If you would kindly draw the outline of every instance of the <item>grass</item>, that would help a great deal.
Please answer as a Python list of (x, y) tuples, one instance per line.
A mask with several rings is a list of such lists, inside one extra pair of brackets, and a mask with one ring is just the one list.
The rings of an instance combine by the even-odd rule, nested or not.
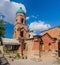
[(17, 52), (15, 57), (17, 58), (21, 58), (20, 54), (18, 53)]

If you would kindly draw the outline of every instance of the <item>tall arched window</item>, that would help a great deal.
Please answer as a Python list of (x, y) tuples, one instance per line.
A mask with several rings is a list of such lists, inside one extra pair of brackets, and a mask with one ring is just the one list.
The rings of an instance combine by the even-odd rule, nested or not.
[(21, 38), (22, 37), (24, 37), (24, 32), (22, 30), (20, 33)]
[(24, 20), (22, 17), (21, 22), (23, 25)]

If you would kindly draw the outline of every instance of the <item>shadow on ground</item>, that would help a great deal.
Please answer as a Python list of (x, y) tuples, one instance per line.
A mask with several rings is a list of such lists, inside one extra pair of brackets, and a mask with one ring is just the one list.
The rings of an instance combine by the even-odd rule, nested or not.
[(5, 55), (0, 54), (0, 65), (10, 65), (8, 61), (4, 56)]

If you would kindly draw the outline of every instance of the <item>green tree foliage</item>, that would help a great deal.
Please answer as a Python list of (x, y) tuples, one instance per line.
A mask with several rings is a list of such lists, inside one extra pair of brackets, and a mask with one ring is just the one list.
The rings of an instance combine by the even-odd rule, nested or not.
[(0, 20), (0, 38), (3, 37), (4, 37), (5, 31), (5, 24), (3, 20)]

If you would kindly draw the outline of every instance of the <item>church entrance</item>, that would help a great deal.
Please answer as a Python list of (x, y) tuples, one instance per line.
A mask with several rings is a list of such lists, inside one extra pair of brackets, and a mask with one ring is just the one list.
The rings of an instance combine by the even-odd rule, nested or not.
[(58, 42), (58, 55), (60, 58), (60, 39)]

